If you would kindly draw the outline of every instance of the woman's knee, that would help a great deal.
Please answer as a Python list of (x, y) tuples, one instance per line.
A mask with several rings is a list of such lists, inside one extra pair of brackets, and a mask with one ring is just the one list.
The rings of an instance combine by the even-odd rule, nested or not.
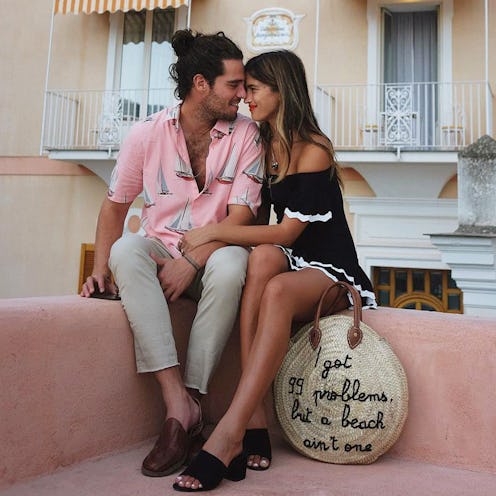
[(285, 257), (280, 248), (273, 245), (259, 245), (253, 249), (249, 256), (247, 273), (248, 277), (264, 279), (268, 276), (271, 276), (280, 272), (285, 262)]
[(265, 303), (270, 305), (285, 306), (285, 303), (291, 299), (293, 295), (289, 294), (285, 283), (282, 277), (274, 276), (266, 283), (263, 294), (262, 299)]

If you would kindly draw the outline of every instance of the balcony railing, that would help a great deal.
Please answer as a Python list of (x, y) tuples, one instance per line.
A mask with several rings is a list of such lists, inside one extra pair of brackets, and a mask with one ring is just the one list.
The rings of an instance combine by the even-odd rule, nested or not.
[(471, 143), (490, 131), (491, 125), (493, 96), (486, 82), (431, 82), (419, 83), (333, 85), (318, 85), (316, 89), (316, 113), (323, 131), (329, 136), (338, 150), (386, 150), (391, 149), (430, 150), (457, 150)]
[[(332, 140), (337, 150), (380, 150), (397, 149), (428, 150), (457, 150), (473, 142), (489, 131), (492, 114), (492, 94), (486, 82), (457, 82), (453, 83), (420, 83), (333, 85), (317, 85), (316, 90), (316, 113), (322, 128)], [(173, 88), (142, 90), (96, 91), (49, 90), (46, 95), (45, 114), (42, 144), (43, 151), (64, 150), (117, 150), (133, 123), (174, 103)]]
[(93, 91), (49, 90), (46, 95), (44, 127), (43, 132), (42, 145), (43, 151), (60, 150), (114, 150), (119, 148), (120, 144), (134, 122), (160, 110), (174, 103), (173, 88), (160, 88), (162, 89), (106, 91)]

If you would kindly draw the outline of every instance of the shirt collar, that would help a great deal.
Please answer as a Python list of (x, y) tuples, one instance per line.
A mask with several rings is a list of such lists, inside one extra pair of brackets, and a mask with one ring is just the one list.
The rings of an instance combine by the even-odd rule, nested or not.
[(165, 119), (165, 121), (171, 121), (171, 124), (177, 129), (175, 130), (179, 130), (179, 118), (181, 101), (179, 103), (172, 107), (168, 107), (166, 110)]
[(218, 120), (214, 126), (214, 127), (211, 132), (211, 133), (214, 137), (221, 138), (225, 135), (229, 135), (233, 132), (237, 118), (233, 121)]

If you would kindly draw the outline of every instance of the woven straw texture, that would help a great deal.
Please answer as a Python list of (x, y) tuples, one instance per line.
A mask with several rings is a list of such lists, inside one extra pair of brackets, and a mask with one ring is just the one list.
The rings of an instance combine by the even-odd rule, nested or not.
[(329, 463), (346, 464), (367, 464), (373, 462), (397, 441), (407, 417), (408, 403), (408, 389), (406, 376), (403, 367), (387, 342), (368, 326), (360, 322), (363, 337), (361, 343), (352, 350), (348, 344), (347, 333), (353, 323), (353, 317), (338, 314), (319, 319), (322, 338), (316, 349), (312, 349), (308, 337), (313, 324), (309, 324), (300, 329), (290, 342), (290, 347), (274, 383), (274, 396), (276, 412), (282, 428), (291, 445), (305, 456)]

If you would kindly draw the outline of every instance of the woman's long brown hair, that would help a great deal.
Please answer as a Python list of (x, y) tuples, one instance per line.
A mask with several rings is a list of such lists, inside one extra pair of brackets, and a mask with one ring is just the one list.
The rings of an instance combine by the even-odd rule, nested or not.
[(304, 141), (309, 142), (321, 147), (328, 153), (332, 174), (336, 173), (340, 182), (339, 167), (335, 159), (334, 151), (331, 141), (323, 132), (319, 126), (311, 104), (304, 66), (300, 58), (292, 52), (284, 50), (263, 53), (250, 59), (245, 66), (245, 72), (255, 79), (268, 86), (280, 95), (280, 104), (276, 119), (276, 126), (274, 131), (267, 122), (261, 122), (260, 127), (261, 136), (265, 147), (265, 156), (266, 174), (270, 175), (270, 165), (272, 161), (272, 155), (271, 146), (274, 140), (280, 143), (282, 158), (280, 165), (281, 169), (276, 182), (281, 181), (286, 175), (289, 168), (291, 150), (295, 136)]

